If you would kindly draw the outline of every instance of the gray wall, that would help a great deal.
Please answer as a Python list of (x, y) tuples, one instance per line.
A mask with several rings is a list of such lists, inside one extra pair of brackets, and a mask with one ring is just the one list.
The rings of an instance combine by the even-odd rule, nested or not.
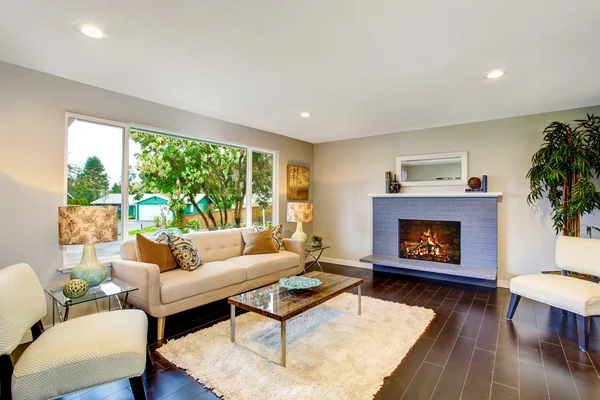
[[(530, 209), (525, 200), (529, 190), (528, 181), (525, 177), (530, 165), (531, 157), (541, 143), (543, 130), (552, 120), (566, 121), (585, 117), (586, 113), (600, 114), (600, 107), (589, 108), (482, 122), (325, 143), (315, 145), (315, 170), (313, 186), (315, 193), (315, 232), (327, 237), (326, 242), (332, 246), (325, 256), (356, 263), (361, 257), (371, 254), (371, 199), (366, 194), (384, 192), (384, 171), (395, 171), (397, 156), (447, 152), (468, 151), (468, 176), (489, 175), (488, 191), (503, 192), (503, 199), (499, 205), (499, 245), (498, 249), (499, 279), (506, 281), (515, 275), (537, 272), (555, 267), (553, 258), (555, 235), (550, 222), (547, 203), (543, 202)], [(429, 188), (412, 187), (402, 189), (408, 192), (437, 191), (464, 191), (463, 187)]]
[[(285, 222), (286, 201), (285, 197), (286, 167), (289, 162), (313, 168), (313, 145), (279, 135), (229, 123), (56, 77), (0, 62), (0, 211), (0, 241), (2, 250), (0, 254), (0, 268), (14, 263), (25, 262), (31, 264), (45, 285), (64, 281), (68, 275), (57, 274), (56, 269), (62, 266), (62, 252), (57, 240), (57, 208), (65, 202), (65, 112), (68, 111), (117, 121), (137, 123), (184, 133), (198, 138), (239, 143), (266, 149), (279, 151), (279, 190), (280, 222)], [(295, 224), (285, 223), (285, 233), (288, 237), (295, 229)], [(312, 231), (311, 223), (306, 225), (307, 233)]]

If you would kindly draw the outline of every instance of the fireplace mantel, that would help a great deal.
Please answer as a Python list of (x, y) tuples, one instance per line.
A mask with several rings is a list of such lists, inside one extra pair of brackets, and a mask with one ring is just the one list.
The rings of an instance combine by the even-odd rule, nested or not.
[(442, 192), (420, 193), (414, 193), (390, 193), (372, 194), (368, 194), (369, 197), (390, 197), (394, 198), (399, 197), (420, 197), (439, 198), (443, 197), (462, 198), (502, 198), (502, 192)]

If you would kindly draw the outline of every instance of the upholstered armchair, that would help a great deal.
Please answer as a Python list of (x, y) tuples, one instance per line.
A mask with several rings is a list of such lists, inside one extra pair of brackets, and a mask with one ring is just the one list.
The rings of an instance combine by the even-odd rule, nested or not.
[[(137, 310), (126, 310), (100, 313), (73, 319), (56, 325), (45, 332), (41, 321), (47, 312), (44, 292), (36, 275), (28, 264), (19, 264), (0, 269), (0, 400), (42, 400), (51, 399), (117, 380), (129, 378), (135, 400), (146, 399), (142, 375), (147, 361), (147, 318), (144, 312)], [(34, 339), (13, 367), (10, 355), (30, 328)]]
[[(524, 275), (513, 278), (510, 283), (510, 290), (512, 294), (507, 315), (508, 320), (512, 319), (522, 296), (576, 314), (579, 347), (583, 352), (587, 350), (590, 325), (590, 318), (600, 315), (600, 284), (567, 276), (564, 272), (563, 275), (542, 274)], [(560, 236), (557, 241), (555, 255), (556, 265), (565, 272), (572, 271), (596, 276), (600, 276), (600, 240), (583, 238)]]

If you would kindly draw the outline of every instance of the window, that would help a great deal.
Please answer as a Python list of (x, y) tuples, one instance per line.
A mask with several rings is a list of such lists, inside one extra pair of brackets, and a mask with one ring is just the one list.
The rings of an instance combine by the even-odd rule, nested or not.
[[(164, 231), (177, 234), (205, 230), (229, 229), (251, 225), (269, 226), (278, 222), (274, 198), (276, 153), (233, 145), (208, 142), (146, 129), (77, 117), (69, 117), (67, 133), (68, 156), (67, 165), (67, 204), (114, 205), (119, 207), (119, 241), (133, 238), (139, 233), (152, 238)], [(96, 245), (99, 258), (109, 259), (118, 256), (120, 242)], [(81, 257), (81, 246), (66, 246), (65, 265), (75, 264)]]
[[(80, 205), (113, 205), (119, 207), (119, 240), (122, 240), (123, 222), (121, 193), (123, 165), (123, 140), (125, 132), (124, 127), (74, 118), (68, 118), (67, 137), (67, 204)], [(111, 243), (100, 243), (96, 245), (96, 251), (99, 259), (108, 259), (113, 258), (119, 254), (119, 241)], [(76, 264), (81, 258), (83, 246), (68, 245), (64, 247), (65, 254), (64, 259), (65, 264)]]
[(273, 154), (256, 151), (252, 151), (252, 225), (267, 226), (274, 224), (273, 217)]

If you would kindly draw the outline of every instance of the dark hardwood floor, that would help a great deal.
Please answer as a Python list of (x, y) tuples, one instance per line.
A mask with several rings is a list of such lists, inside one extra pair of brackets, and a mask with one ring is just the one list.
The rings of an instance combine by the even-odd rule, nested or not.
[[(505, 289), (492, 289), (413, 278), (394, 274), (376, 273), (369, 270), (327, 264), (323, 264), (327, 272), (359, 277), (364, 280), (363, 295), (430, 308), (437, 312), (434, 320), (400, 365), (385, 382), (375, 399), (470, 399), (536, 399), (600, 399), (600, 318), (595, 318), (592, 323), (589, 353), (580, 352), (577, 345), (577, 334), (573, 315), (563, 316), (560, 310), (552, 309), (544, 304), (522, 299), (513, 322), (505, 320), (510, 292)], [(155, 351), (160, 344), (156, 343), (155, 320), (150, 318), (149, 340), (153, 362), (145, 377), (148, 399), (218, 399), (213, 393), (159, 356)], [(214, 303), (167, 318), (166, 335), (168, 339), (182, 336), (229, 318), (229, 308), (225, 300)], [(124, 380), (65, 397), (65, 399), (133, 399), (129, 383)]]

